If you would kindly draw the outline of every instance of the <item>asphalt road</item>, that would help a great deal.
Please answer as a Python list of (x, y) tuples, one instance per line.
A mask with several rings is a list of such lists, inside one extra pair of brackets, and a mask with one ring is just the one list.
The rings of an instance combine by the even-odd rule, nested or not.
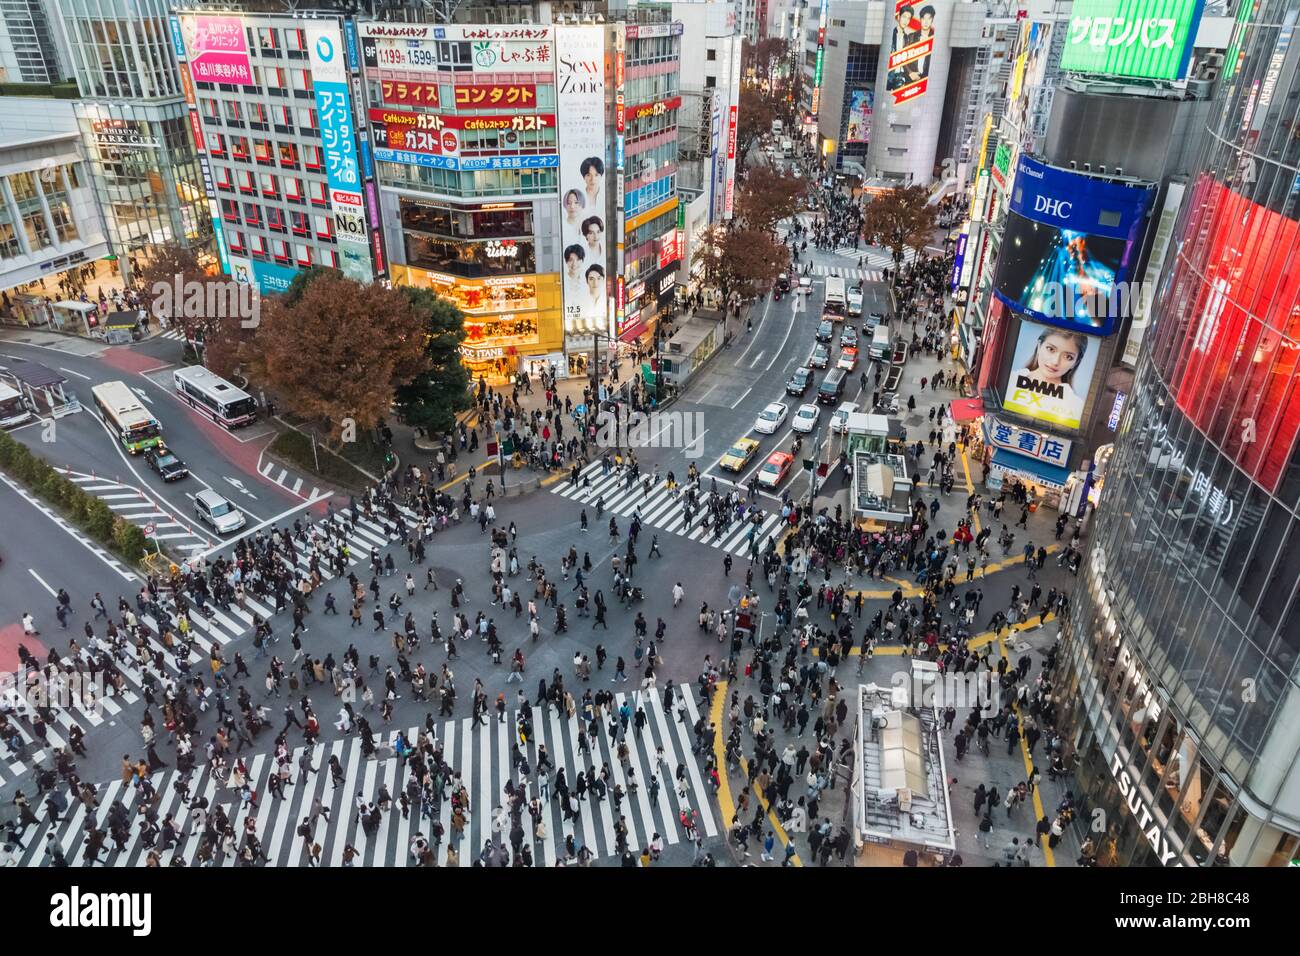
[[(40, 336), (40, 343), (15, 341), (14, 333), (0, 333), (0, 367), (13, 368), (28, 360), (62, 372), (83, 406), (82, 412), (51, 421), (42, 419), (12, 433), (53, 465), (70, 470), (70, 476), (86, 489), (105, 498), (117, 513), (141, 526), (152, 523), (170, 553), (183, 557), (219, 546), (223, 539), (195, 518), (193, 495), (208, 487), (232, 500), (247, 515), (249, 528), (291, 512), (324, 490), (268, 461), (263, 453), (276, 431), (262, 421), (233, 432), (215, 424), (179, 400), (171, 383), (170, 372), (181, 360), (181, 344), (160, 338), (126, 347), (109, 347), (86, 353), (85, 343), (52, 335)], [(165, 443), (188, 465), (190, 476), (166, 483), (140, 457), (129, 454), (104, 425), (90, 395), (93, 386), (115, 380), (126, 383), (160, 422)], [(28, 341), (38, 337), (22, 333)]]

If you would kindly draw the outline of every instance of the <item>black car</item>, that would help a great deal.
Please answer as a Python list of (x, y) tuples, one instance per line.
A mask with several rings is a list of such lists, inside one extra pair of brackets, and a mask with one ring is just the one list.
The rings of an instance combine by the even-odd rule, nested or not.
[(804, 367), (798, 367), (786, 383), (787, 394), (797, 396), (803, 395), (812, 383), (813, 375), (811, 369)]
[(834, 335), (834, 323), (828, 320), (823, 320), (818, 327), (815, 335), (817, 342), (829, 343)]
[(778, 291), (784, 294), (789, 292), (791, 288), (790, 280), (787, 274), (781, 273), (776, 281), (776, 287)]
[(188, 476), (189, 472), (185, 464), (169, 450), (164, 447), (148, 448), (143, 455), (147, 464), (167, 482), (178, 480)]

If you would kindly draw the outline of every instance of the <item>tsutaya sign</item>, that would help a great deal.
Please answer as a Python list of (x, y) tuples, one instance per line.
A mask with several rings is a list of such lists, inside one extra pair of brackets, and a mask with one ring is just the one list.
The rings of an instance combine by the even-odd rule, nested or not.
[[(1176, 855), (1153, 812), (1149, 803), (1143, 798), (1139, 784), (1126, 765), (1125, 759), (1117, 746), (1110, 758), (1109, 768), (1134, 819), (1163, 866), (1168, 866)], [(1124, 674), (1124, 684), (1133, 688), (1130, 698), (1140, 709), (1146, 711), (1146, 721), (1157, 721), (1163, 709), (1152, 683), (1141, 666), (1137, 657), (1121, 637), (1116, 653), (1116, 667)], [(1104, 641), (1104, 634), (1098, 631), (1097, 638)], [(1182, 862), (1174, 862), (1174, 866), (1182, 866)]]
[(1061, 63), (1061, 70), (1099, 75), (1164, 80), (1183, 79), (1186, 75), (1205, 0), (1074, 0), (1067, 29)]

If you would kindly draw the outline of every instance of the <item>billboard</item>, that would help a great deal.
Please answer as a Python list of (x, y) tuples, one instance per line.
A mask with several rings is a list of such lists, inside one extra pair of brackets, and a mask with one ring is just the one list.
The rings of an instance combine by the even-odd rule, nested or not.
[(1109, 334), (1130, 311), (1130, 296), (1118, 284), (1128, 280), (1139, 256), (1148, 207), (1155, 191), (1151, 186), (1128, 186), (1050, 167), (1030, 157), (1020, 157), (994, 280), (994, 293), (1011, 308), (1045, 322), (1093, 334)]
[(1154, 328), (1157, 341), (1151, 352), (1174, 386), (1176, 404), (1208, 438), (1264, 488), (1275, 491), (1292, 458), (1292, 448), (1300, 431), (1300, 350), (1293, 344), (1300, 339), (1300, 272), (1292, 261), (1300, 242), (1300, 223), (1263, 207), (1203, 175), (1191, 191), (1184, 247), (1157, 301), (1180, 305), (1165, 311)]
[(319, 21), (305, 27), (326, 173), (341, 272), (358, 281), (369, 282), (374, 275), (369, 232), (365, 219), (355, 128), (344, 59), (345, 55), (341, 34), (337, 22)]
[(929, 4), (918, 3), (913, 0), (896, 0), (893, 10), (886, 84), (886, 89), (891, 95), (896, 106), (926, 94), (936, 36), (935, 32), (936, 6)]
[[(254, 84), (248, 52), (246, 32), (242, 19), (234, 16), (185, 16), (180, 19), (181, 36), (192, 79), (196, 81), (247, 86)], [(173, 31), (173, 45), (178, 42)]]
[(850, 95), (846, 131), (843, 139), (843, 143), (869, 143), (870, 134), (874, 101), (874, 90), (853, 90)]
[(1021, 321), (1003, 405), (1006, 410), (1066, 429), (1077, 429), (1080, 425), (1097, 362), (1101, 339), (1076, 332), (1055, 328), (1028, 321)]
[(609, 328), (607, 289), (606, 205), (606, 153), (604, 31), (603, 26), (556, 26), (555, 31), (555, 53), (558, 113), (559, 169), (562, 214), (560, 231), (563, 265), (564, 328), (566, 333), (605, 331)]
[(1095, 75), (1165, 80), (1185, 79), (1205, 0), (1074, 0), (1067, 29), (1061, 63), (1061, 70)]
[(737, 142), (740, 81), (742, 65), (742, 44), (739, 37), (732, 37), (732, 51), (730, 97), (727, 114), (728, 143), (727, 152), (726, 179), (724, 202), (724, 216), (729, 219), (734, 215), (734, 195), (737, 166), (736, 150)]

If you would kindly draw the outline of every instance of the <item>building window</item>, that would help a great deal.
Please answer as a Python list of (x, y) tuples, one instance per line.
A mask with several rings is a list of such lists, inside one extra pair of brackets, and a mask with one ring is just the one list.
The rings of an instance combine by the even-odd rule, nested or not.
[(713, 48), (709, 48), (706, 52), (706, 60), (712, 62), (717, 61), (717, 51)]

